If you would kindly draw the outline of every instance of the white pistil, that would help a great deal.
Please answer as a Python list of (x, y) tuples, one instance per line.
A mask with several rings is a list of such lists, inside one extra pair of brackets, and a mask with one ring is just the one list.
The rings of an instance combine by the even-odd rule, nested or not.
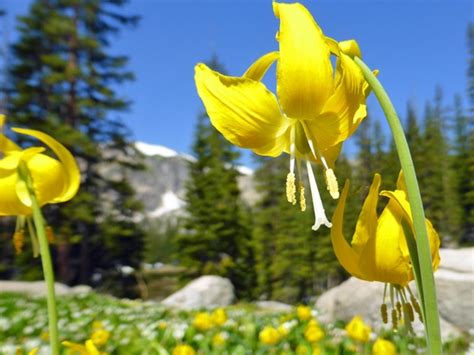
[(326, 227), (331, 228), (332, 226), (331, 222), (329, 222), (325, 214), (325, 212), (319, 192), (314, 174), (309, 160), (306, 160), (306, 164), (307, 168), (310, 187), (315, 216), (315, 223), (312, 227), (313, 230), (318, 230), (323, 223)]

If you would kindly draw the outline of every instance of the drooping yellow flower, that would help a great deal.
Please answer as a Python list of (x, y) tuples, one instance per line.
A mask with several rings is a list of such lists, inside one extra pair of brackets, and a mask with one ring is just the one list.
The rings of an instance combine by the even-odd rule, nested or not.
[(397, 353), (396, 347), (391, 341), (380, 338), (378, 338), (373, 345), (372, 352), (373, 355), (396, 355)]
[(178, 345), (173, 349), (172, 354), (173, 355), (196, 355), (196, 351), (190, 346), (186, 344), (180, 344), (182, 345)]
[(107, 342), (110, 337), (110, 333), (108, 330), (104, 329), (97, 329), (96, 331), (95, 329), (91, 335), (91, 339), (96, 346), (101, 346), (107, 343)]
[(227, 320), (227, 316), (225, 311), (223, 308), (219, 308), (215, 310), (214, 310), (211, 315), (212, 319), (212, 322), (216, 325), (220, 326), (224, 324)]
[(209, 330), (213, 325), (213, 323), (212, 318), (210, 314), (206, 312), (200, 312), (195, 315), (195, 317), (193, 321), (193, 326), (199, 330), (204, 331)]
[(227, 338), (226, 333), (218, 332), (220, 333), (216, 333), (212, 338), (212, 343), (214, 347), (222, 347), (224, 344), (225, 346), (226, 340)]
[(357, 315), (357, 316), (353, 317), (351, 321), (346, 325), (345, 329), (350, 337), (355, 340), (365, 343), (369, 341), (371, 331), (371, 327), (364, 322), (361, 316)]
[[(382, 191), (380, 195), (388, 197), (389, 201), (379, 217), (377, 214), (377, 205), (381, 178), (380, 174), (375, 174), (370, 190), (361, 210), (351, 245), (346, 240), (343, 235), (343, 218), (345, 203), (349, 188), (349, 181), (345, 185), (341, 197), (333, 216), (334, 227), (331, 231), (331, 237), (334, 251), (341, 265), (352, 275), (363, 280), (383, 282), (390, 285), (392, 309), (391, 316), (394, 329), (397, 325), (397, 321), (406, 314), (410, 317), (405, 321), (412, 321), (414, 308), (419, 314), (419, 306), (407, 284), (414, 278), (403, 225), (413, 229), (413, 222), (402, 172), (399, 174), (396, 191)], [(427, 218), (426, 223), (431, 252), (433, 270), (437, 269), (440, 261), (439, 252), (440, 241), (437, 233)], [(387, 322), (388, 316), (385, 302), (386, 294), (385, 290), (383, 304), (381, 309), (383, 321)], [(409, 290), (410, 299), (405, 290)]]
[[(325, 214), (312, 168), (310, 162), (316, 162), (324, 167), (328, 191), (334, 199), (339, 197), (338, 185), (333, 171), (334, 163), (338, 156), (343, 142), (352, 134), (367, 114), (365, 100), (368, 93), (368, 86), (359, 67), (355, 64), (351, 56), (360, 56), (360, 49), (355, 41), (338, 42), (325, 36), (306, 8), (300, 4), (285, 4), (273, 2), (274, 14), (280, 19), (280, 29), (277, 35), (280, 50), (266, 54), (253, 63), (241, 77), (224, 76), (201, 63), (195, 67), (195, 78), (197, 89), (213, 125), (232, 143), (243, 148), (247, 148), (260, 155), (275, 157), (285, 152), (290, 155), (290, 171), (287, 178), (287, 198), (290, 203), (296, 204), (298, 191), (301, 208), (305, 209), (304, 189), (301, 177), (301, 160), (305, 160), (315, 214), (314, 231), (321, 225), (332, 227)], [(277, 98), (261, 81), (269, 68), (276, 60), (277, 64), (276, 73)], [(331, 65), (331, 54), (336, 56), (336, 68)], [(294, 175), (297, 167), (298, 176)]]
[[(24, 163), (32, 179), (34, 190), (40, 206), (50, 203), (56, 203), (68, 201), (75, 195), (79, 187), (80, 179), (79, 169), (74, 158), (66, 148), (52, 137), (36, 130), (13, 128), (14, 132), (36, 138), (49, 147), (58, 159), (53, 158), (44, 154), (45, 148), (41, 147), (33, 147), (22, 149), (4, 135), (0, 126), (0, 156), (4, 155), (0, 160), (0, 216), (17, 215), (30, 215), (32, 203), (24, 180), (20, 177), (19, 170)], [(3, 117), (0, 123), (5, 122)]]
[(278, 330), (271, 326), (266, 326), (261, 330), (259, 334), (259, 338), (260, 342), (266, 345), (273, 345), (279, 342), (281, 338), (281, 335)]
[(308, 320), (312, 318), (312, 311), (310, 307), (302, 305), (299, 305), (296, 310), (297, 316), (300, 320), (304, 321)]

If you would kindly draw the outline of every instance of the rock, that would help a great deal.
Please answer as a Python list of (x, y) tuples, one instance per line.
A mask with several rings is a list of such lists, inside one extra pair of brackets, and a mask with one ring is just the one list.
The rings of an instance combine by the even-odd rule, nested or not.
[[(441, 320), (441, 330), (443, 339), (460, 336), (464, 333), (474, 329), (474, 248), (467, 248), (463, 249), (441, 249), (441, 264), (435, 275), (439, 309)], [(321, 321), (332, 322), (339, 320), (349, 321), (355, 314), (359, 314), (376, 329), (382, 327), (380, 312), (380, 306), (382, 302), (384, 284), (377, 282), (367, 282), (355, 278), (351, 278), (340, 285), (326, 292), (318, 298), (316, 305), (322, 312)], [(414, 325), (415, 330), (423, 331), (422, 324), (416, 321)], [(412, 290), (416, 289), (414, 282), (410, 286)]]
[(202, 308), (207, 309), (211, 309), (230, 305), (235, 300), (234, 288), (230, 280), (219, 276), (209, 275), (200, 277), (192, 281), (183, 288), (168, 297), (162, 301), (163, 305), (174, 308), (186, 310), (198, 309)]
[(293, 311), (293, 306), (292, 306), (288, 304), (276, 301), (256, 301), (255, 304), (257, 307), (266, 311), (277, 312), (284, 312), (288, 313)]
[[(24, 282), (26, 281), (0, 281), (0, 292), (4, 293), (8, 292), (15, 293), (19, 293), (26, 294), (32, 296), (46, 296), (47, 292), (46, 287), (46, 282), (44, 281)], [(55, 283), (55, 291), (57, 296), (66, 295), (70, 293), (70, 288), (63, 284), (59, 283)]]
[(90, 286), (86, 285), (78, 285), (71, 288), (70, 289), (70, 293), (73, 294), (87, 294), (91, 292), (92, 292), (93, 289)]

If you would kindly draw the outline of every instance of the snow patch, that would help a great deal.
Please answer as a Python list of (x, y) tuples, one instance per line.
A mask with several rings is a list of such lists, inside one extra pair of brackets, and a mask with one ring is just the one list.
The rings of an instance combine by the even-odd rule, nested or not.
[(148, 215), (151, 217), (159, 217), (170, 212), (177, 210), (185, 206), (185, 202), (178, 197), (173, 191), (166, 191), (162, 196), (160, 206), (154, 210)]
[(159, 145), (154, 145), (142, 142), (137, 142), (136, 141), (135, 146), (139, 151), (145, 155), (150, 156), (154, 156), (158, 155), (164, 157), (173, 157), (178, 155), (179, 154), (175, 151), (169, 148)]

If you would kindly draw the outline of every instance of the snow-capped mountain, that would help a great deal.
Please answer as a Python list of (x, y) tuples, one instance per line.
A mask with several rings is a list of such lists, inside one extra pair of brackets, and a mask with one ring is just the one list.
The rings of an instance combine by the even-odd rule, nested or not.
[[(195, 158), (187, 154), (179, 153), (165, 146), (150, 144), (142, 142), (136, 142), (135, 146), (138, 151), (143, 154), (146, 168), (144, 171), (130, 171), (129, 178), (137, 193), (137, 198), (144, 204), (146, 216), (151, 219), (158, 218), (165, 216), (172, 216), (181, 215), (184, 210), (185, 204), (184, 198), (185, 194), (185, 183), (188, 177), (189, 162), (195, 161)], [(238, 166), (237, 169), (241, 175), (238, 180), (242, 193), (242, 197), (248, 204), (253, 204), (257, 198), (253, 184), (253, 170), (244, 166)]]

